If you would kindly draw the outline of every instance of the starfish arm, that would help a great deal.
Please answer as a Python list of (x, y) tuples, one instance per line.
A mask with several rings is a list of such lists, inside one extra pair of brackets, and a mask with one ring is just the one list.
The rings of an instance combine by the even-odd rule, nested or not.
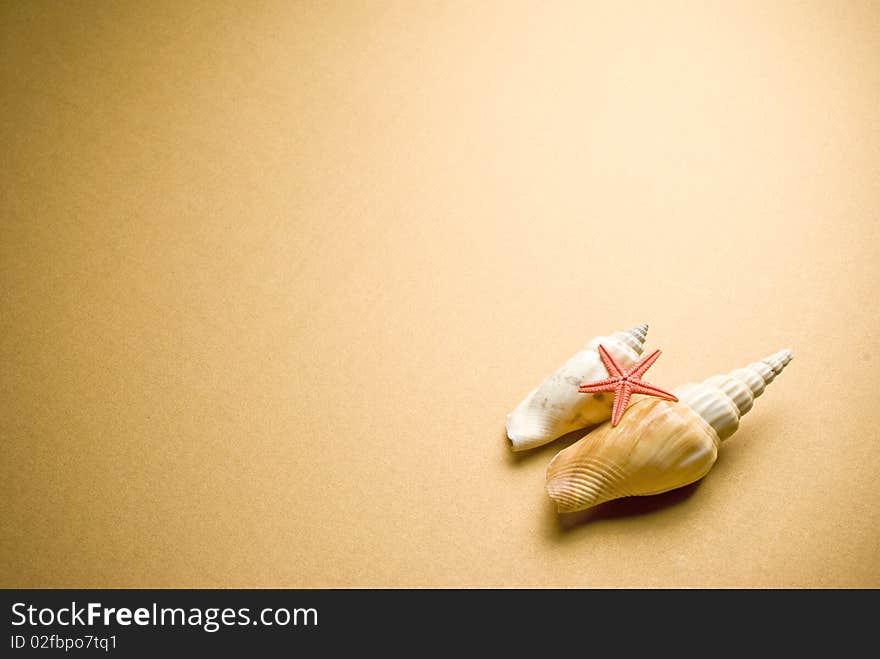
[(609, 378), (607, 379), (583, 384), (579, 386), (579, 393), (585, 393), (612, 392), (616, 390), (616, 386), (619, 379), (615, 378)]
[(604, 384), (602, 385), (592, 385), (582, 386), (578, 388), (578, 394), (600, 394), (606, 392), (613, 392), (618, 390), (613, 384)]
[(631, 385), (623, 383), (621, 383), (615, 393), (612, 415), (612, 427), (617, 426), (629, 402), (632, 392)]
[(673, 394), (660, 388), (645, 382), (631, 382), (631, 387), (633, 392), (657, 397), (677, 402), (679, 400)]
[(622, 368), (610, 353), (606, 350), (604, 346), (600, 344), (598, 347), (599, 354), (610, 376), (621, 376), (623, 372)]
[(658, 349), (648, 355), (635, 364), (632, 368), (630, 368), (627, 374), (630, 378), (640, 378), (653, 364), (657, 360), (662, 351)]

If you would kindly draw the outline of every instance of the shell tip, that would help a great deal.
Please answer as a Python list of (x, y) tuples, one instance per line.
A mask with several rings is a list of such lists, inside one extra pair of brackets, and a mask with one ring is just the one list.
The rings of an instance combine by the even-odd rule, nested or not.
[(648, 323), (644, 323), (637, 325), (633, 326), (626, 331), (626, 333), (634, 334), (639, 335), (644, 338), (647, 334), (649, 327)]
[(616, 337), (622, 340), (640, 355), (642, 352), (644, 344), (647, 338), (648, 326), (645, 322), (643, 324), (634, 326), (627, 330), (615, 334)]
[(515, 435), (512, 431), (511, 426), (511, 419), (512, 413), (507, 415), (505, 428), (506, 432), (506, 436), (510, 444), (510, 448), (513, 450), (517, 450), (517, 441)]
[(530, 442), (520, 434), (514, 431), (511, 427), (511, 420), (509, 414), (506, 425), (506, 433), (510, 449), (516, 452), (522, 451), (533, 447), (535, 444)]
[(780, 370), (789, 364), (793, 358), (793, 352), (788, 348), (779, 350), (779, 351), (761, 361), (772, 364), (775, 362)]

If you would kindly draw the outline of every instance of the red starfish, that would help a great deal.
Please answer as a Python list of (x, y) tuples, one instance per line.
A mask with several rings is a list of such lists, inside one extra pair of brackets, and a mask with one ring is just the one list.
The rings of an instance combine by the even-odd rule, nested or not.
[(606, 379), (580, 385), (578, 392), (588, 393), (615, 392), (612, 416), (612, 426), (617, 426), (630, 400), (632, 393), (650, 395), (677, 402), (677, 398), (673, 394), (640, 380), (641, 376), (651, 367), (661, 353), (659, 349), (645, 357), (628, 370), (623, 369), (603, 346), (599, 344), (598, 349), (601, 358), (610, 376)]

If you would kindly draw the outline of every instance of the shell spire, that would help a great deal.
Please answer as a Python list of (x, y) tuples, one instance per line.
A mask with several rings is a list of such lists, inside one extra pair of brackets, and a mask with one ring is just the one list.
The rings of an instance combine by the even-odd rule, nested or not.
[(550, 442), (567, 433), (603, 422), (611, 417), (613, 396), (609, 394), (586, 395), (579, 393), (578, 388), (584, 382), (595, 381), (608, 375), (598, 352), (598, 347), (601, 343), (623, 366), (628, 367), (637, 362), (643, 351), (648, 329), (647, 323), (626, 330), (594, 338), (581, 350), (575, 354), (524, 399), (507, 417), (506, 430), (514, 451), (530, 449)]
[(687, 404), (703, 418), (716, 432), (721, 440), (727, 439), (737, 430), (740, 418), (753, 408), (755, 398), (759, 397), (770, 383), (777, 377), (793, 358), (791, 350), (783, 349), (767, 357), (724, 375), (713, 376), (700, 383), (684, 385), (674, 390), (679, 400)]
[[(648, 324), (641, 324), (627, 330), (616, 332), (612, 336), (627, 344), (630, 347), (639, 355), (643, 352), (645, 342), (647, 337), (647, 333), (649, 328)], [(592, 346), (593, 344), (597, 347), (600, 342), (598, 338), (591, 341), (589, 345)]]

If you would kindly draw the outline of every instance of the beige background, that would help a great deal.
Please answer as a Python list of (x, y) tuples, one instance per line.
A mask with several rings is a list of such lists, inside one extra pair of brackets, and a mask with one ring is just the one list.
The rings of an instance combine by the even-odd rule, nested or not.
[[(0, 586), (880, 586), (877, 293), (880, 282), (880, 3), (520, 3), (500, 2), (192, 3), (4, 2), (0, 14), (2, 224), (0, 228), (0, 429), (2, 433)], [(517, 458), (507, 449), (503, 417), (527, 392), (593, 335), (649, 321), (649, 346), (665, 350), (648, 380), (667, 387), (735, 368), (787, 346), (797, 358), (760, 399), (703, 483), (679, 493), (609, 505), (590, 514), (558, 520), (542, 488), (545, 466), (564, 441)]]

